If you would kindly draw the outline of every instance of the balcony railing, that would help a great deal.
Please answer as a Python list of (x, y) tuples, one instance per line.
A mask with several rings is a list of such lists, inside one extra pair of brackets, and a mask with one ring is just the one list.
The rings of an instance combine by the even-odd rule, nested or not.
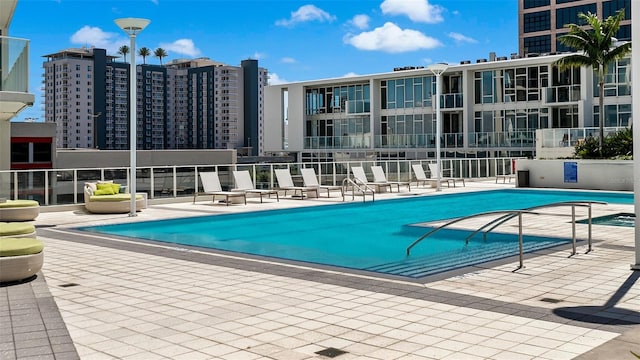
[[(588, 138), (597, 138), (599, 135), (599, 127), (589, 127), (587, 128), (565, 128), (543, 129), (540, 130), (541, 134), (541, 147), (546, 148), (569, 147), (573, 147)], [(615, 134), (624, 127), (604, 127), (604, 134), (605, 137), (611, 134)]]
[[(160, 199), (183, 198), (185, 202), (190, 200), (195, 192), (202, 188), (197, 173), (205, 171), (218, 171), (222, 186), (225, 190), (234, 188), (232, 170), (250, 170), (257, 188), (273, 188), (277, 186), (273, 169), (288, 168), (292, 174), (296, 185), (302, 185), (302, 178), (299, 172), (299, 168), (314, 167), (323, 184), (340, 185), (343, 179), (350, 176), (351, 166), (363, 166), (371, 179), (370, 167), (374, 165), (382, 165), (389, 179), (393, 181), (413, 181), (412, 164), (421, 164), (426, 168), (426, 164), (434, 160), (390, 160), (388, 161), (363, 161), (307, 163), (243, 164), (139, 167), (136, 174), (137, 178), (136, 187), (137, 191), (147, 193), (149, 199)], [(125, 185), (129, 185), (129, 168), (124, 167), (104, 168), (21, 170), (0, 171), (0, 196), (12, 199), (35, 199), (43, 206), (84, 204), (83, 183), (101, 180), (110, 180)], [(493, 177), (498, 174), (506, 174), (511, 172), (513, 158), (477, 158), (475, 159), (442, 159), (443, 169), (451, 170), (451, 175), (455, 177), (463, 177), (468, 179)]]
[(10, 37), (0, 36), (0, 91), (21, 92), (28, 93), (28, 82), (29, 78), (28, 74), (29, 62), (29, 40)]
[(580, 100), (580, 85), (572, 85), (568, 86), (563, 86), (549, 87), (544, 89), (546, 95), (545, 96), (546, 103), (576, 102)]
[(441, 109), (446, 109), (463, 108), (463, 93), (449, 93), (447, 94), (442, 94), (440, 98), (440, 105)]
[(468, 134), (469, 143), (469, 147), (486, 148), (506, 147), (507, 148), (531, 148), (535, 147), (535, 131), (509, 131), (507, 132), (477, 132)]
[[(466, 134), (469, 148), (535, 148), (535, 131), (524, 130), (524, 131), (490, 132), (479, 132)], [(435, 148), (435, 134), (391, 134), (389, 135), (374, 135), (374, 148), (386, 149), (401, 148)], [(304, 149), (366, 149), (370, 148), (369, 136), (329, 136), (327, 137), (305, 137)], [(441, 148), (464, 148), (465, 134), (461, 133), (443, 133), (441, 140)]]

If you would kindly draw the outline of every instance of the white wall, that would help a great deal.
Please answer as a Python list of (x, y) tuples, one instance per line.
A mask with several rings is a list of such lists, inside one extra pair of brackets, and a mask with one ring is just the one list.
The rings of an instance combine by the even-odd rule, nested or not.
[[(518, 159), (516, 162), (516, 171), (525, 170), (529, 170), (529, 183), (530, 187), (541, 188), (561, 188), (580, 189), (603, 190), (616, 190), (633, 191), (633, 161), (615, 160), (540, 160)], [(565, 162), (572, 162), (577, 164), (577, 182), (565, 182)]]

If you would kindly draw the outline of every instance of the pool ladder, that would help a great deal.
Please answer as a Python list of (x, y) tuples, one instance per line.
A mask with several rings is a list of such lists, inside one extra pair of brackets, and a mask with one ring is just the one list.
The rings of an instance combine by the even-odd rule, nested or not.
[(482, 234), (485, 241), (488, 233), (500, 225), (518, 216), (519, 260), (519, 269), (523, 268), (523, 242), (522, 219), (522, 214), (528, 214), (541, 215), (533, 210), (552, 207), (571, 206), (572, 242), (572, 256), (576, 254), (576, 248), (575, 207), (588, 207), (588, 248), (587, 253), (592, 251), (592, 204), (596, 204), (607, 205), (607, 202), (586, 200), (582, 201), (566, 201), (536, 206), (520, 210), (505, 210), (489, 211), (475, 214), (452, 220), (433, 229), (416, 240), (406, 248), (406, 255), (409, 256), (412, 248), (423, 240), (429, 236), (446, 227), (464, 220), (477, 217), (499, 214), (503, 215), (490, 221), (475, 231), (465, 238), (465, 245), (469, 243), (469, 240), (479, 232), (488, 229)]
[(363, 202), (366, 202), (366, 195), (370, 193), (372, 197), (372, 201), (375, 201), (375, 192), (373, 188), (366, 184), (361, 184), (354, 180), (347, 177), (343, 180), (342, 185), (343, 191), (343, 201), (345, 200), (345, 196), (346, 192), (350, 189), (352, 194), (352, 201), (355, 197), (356, 193), (356, 188), (359, 195), (363, 195)]

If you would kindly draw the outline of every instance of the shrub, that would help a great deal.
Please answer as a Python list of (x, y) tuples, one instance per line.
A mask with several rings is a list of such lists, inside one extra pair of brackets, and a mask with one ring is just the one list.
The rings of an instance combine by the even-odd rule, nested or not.
[(633, 155), (633, 133), (631, 128), (624, 128), (614, 134), (611, 134), (605, 137), (603, 144), (602, 153), (599, 152), (599, 145), (598, 138), (594, 137), (590, 137), (575, 145), (575, 154), (577, 158), (588, 159), (606, 158), (625, 159), (632, 159)]

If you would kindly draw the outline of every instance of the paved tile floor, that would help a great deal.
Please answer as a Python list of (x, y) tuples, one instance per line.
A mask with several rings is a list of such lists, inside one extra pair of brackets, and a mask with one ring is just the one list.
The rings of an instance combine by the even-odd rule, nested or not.
[[(565, 359), (632, 358), (630, 351), (640, 352), (640, 274), (628, 270), (633, 258), (633, 229), (594, 226), (595, 250), (585, 255), (585, 243), (580, 241), (575, 257), (567, 248), (544, 251), (525, 257), (525, 268), (516, 271), (517, 259), (479, 266), (454, 273), (411, 281), (275, 261), (197, 249), (135, 242), (98, 235), (81, 235), (67, 228), (86, 224), (109, 223), (335, 203), (342, 199), (285, 200), (234, 206), (212, 205), (203, 198), (203, 202), (153, 205), (134, 219), (123, 215), (90, 215), (81, 210), (44, 213), (36, 220), (39, 235), (45, 242), (45, 264), (39, 278), (30, 283), (0, 288), (2, 329), (1, 358), (110, 359), (328, 359), (315, 353), (331, 347), (345, 352), (336, 359)], [(21, 341), (20, 308), (15, 308), (16, 292), (44, 299), (39, 311), (46, 331), (51, 317), (52, 329), (59, 329), (63, 319), (66, 329), (50, 333), (37, 332), (38, 341)], [(548, 215), (526, 222), (526, 232), (571, 237), (566, 222), (551, 221)], [(465, 188), (445, 189), (444, 193), (513, 186), (486, 182), (469, 183)], [(594, 216), (621, 211), (633, 212), (633, 206), (594, 207)], [(578, 225), (578, 239), (586, 237), (586, 225)], [(433, 194), (433, 189), (412, 189), (412, 193)], [(379, 199), (396, 195), (384, 194)]]

